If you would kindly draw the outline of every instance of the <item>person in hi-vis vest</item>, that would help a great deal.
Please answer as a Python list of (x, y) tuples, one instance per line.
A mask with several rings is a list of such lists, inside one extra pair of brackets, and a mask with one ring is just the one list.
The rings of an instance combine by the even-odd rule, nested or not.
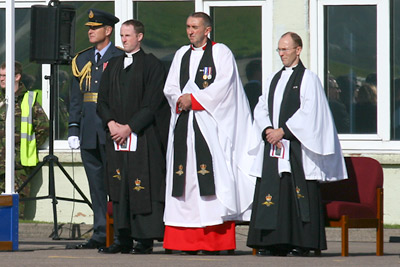
[[(48, 136), (48, 129), (49, 125), (47, 116), (41, 106), (42, 98), (42, 93), (41, 89), (27, 90), (25, 86), (21, 81), (22, 73), (22, 66), (19, 62), (15, 62), (15, 189), (19, 188), (27, 179), (29, 175), (38, 162), (38, 148), (44, 144)], [(0, 158), (0, 191), (4, 193), (5, 185), (5, 151), (6, 147), (5, 140), (6, 110), (6, 100), (5, 96), (6, 72), (5, 63), (2, 63), (0, 67)], [(21, 197), (28, 197), (30, 193), (29, 183), (20, 193)], [(20, 217), (24, 217), (24, 205), (20, 203)]]

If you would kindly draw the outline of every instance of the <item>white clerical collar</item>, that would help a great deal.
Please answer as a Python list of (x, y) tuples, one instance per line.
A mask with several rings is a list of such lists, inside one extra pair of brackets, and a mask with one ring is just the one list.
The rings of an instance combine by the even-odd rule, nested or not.
[(285, 67), (285, 70), (292, 70), (299, 65), (297, 63), (295, 66), (287, 67)]
[(132, 53), (125, 52), (126, 56), (126, 57), (130, 58), (134, 57), (132, 56), (141, 50), (140, 49), (134, 52), (130, 52)]
[(207, 44), (207, 41), (203, 46), (199, 47), (193, 47), (195, 46), (191, 45), (192, 50), (197, 51), (201, 51), (205, 50), (205, 48)]

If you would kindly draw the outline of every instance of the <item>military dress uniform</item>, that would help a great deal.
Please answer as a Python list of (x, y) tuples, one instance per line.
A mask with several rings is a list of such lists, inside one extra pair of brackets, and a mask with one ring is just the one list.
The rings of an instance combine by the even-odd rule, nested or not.
[[(97, 61), (94, 46), (78, 53), (73, 60), (72, 64), (72, 68), (75, 78), (72, 83), (69, 116), (69, 131), (68, 136), (79, 136), (81, 155), (86, 174), (88, 179), (94, 217), (93, 229), (94, 231), (90, 241), (96, 245), (76, 248), (93, 248), (105, 245), (106, 233), (106, 225), (107, 193), (105, 183), (106, 162), (105, 145), (105, 131), (102, 125), (102, 122), (96, 112), (98, 90), (102, 74), (106, 68), (109, 60), (114, 57), (123, 54), (123, 51), (110, 44), (104, 55)], [(109, 25), (113, 26), (119, 20), (111, 14), (102, 11), (91, 9), (89, 12), (89, 22), (85, 25), (92, 26)]]

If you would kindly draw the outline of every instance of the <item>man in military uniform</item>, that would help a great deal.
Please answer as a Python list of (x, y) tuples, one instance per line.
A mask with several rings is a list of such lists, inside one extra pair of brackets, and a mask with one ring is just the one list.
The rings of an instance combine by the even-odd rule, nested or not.
[(69, 119), (68, 143), (71, 149), (77, 149), (80, 147), (82, 160), (88, 179), (94, 216), (93, 233), (91, 239), (87, 242), (77, 245), (76, 248), (94, 249), (105, 246), (106, 234), (106, 222), (107, 194), (105, 184), (105, 164), (106, 160), (105, 147), (105, 133), (101, 120), (96, 113), (97, 99), (99, 86), (102, 74), (111, 58), (123, 54), (123, 51), (118, 49), (111, 43), (110, 39), (114, 26), (120, 20), (112, 14), (100, 10), (90, 9), (88, 12), (88, 21), (85, 25), (89, 27), (88, 34), (89, 41), (93, 46), (77, 54), (73, 60), (72, 65), (72, 70), (75, 77), (72, 85), (71, 92)]
[[(15, 62), (15, 188), (19, 188), (27, 179), (29, 175), (38, 162), (37, 150), (46, 140), (48, 136), (48, 119), (44, 111), (41, 106), (41, 90), (27, 90), (21, 81), (22, 73), (22, 66), (19, 62)], [(5, 188), (5, 154), (6, 144), (5, 135), (6, 115), (5, 92), (6, 80), (5, 73), (6, 75), (5, 62), (0, 67), (0, 157), (0, 190), (3, 192)], [(29, 197), (30, 189), (28, 185), (19, 193), (23, 197)], [(24, 211), (24, 205), (20, 204), (20, 217), (23, 217)], [(32, 132), (30, 129), (30, 124), (32, 124)]]

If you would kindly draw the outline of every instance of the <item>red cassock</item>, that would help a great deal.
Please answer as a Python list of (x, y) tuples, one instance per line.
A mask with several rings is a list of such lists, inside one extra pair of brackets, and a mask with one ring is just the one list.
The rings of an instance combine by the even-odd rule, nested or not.
[(203, 250), (210, 251), (232, 250), (236, 249), (235, 234), (235, 222), (231, 221), (227, 221), (222, 224), (200, 228), (175, 227), (173, 226), (165, 226), (164, 240), (163, 247), (166, 249), (174, 250), (193, 251)]

